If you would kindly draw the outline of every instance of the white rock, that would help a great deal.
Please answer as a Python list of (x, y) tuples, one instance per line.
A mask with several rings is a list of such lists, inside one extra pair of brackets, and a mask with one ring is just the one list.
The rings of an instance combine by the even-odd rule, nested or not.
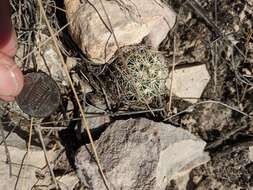
[[(58, 55), (53, 42), (49, 41), (48, 43), (44, 44), (41, 48), (34, 52), (35, 56), (34, 55), (35, 61), (34, 63), (30, 62), (25, 66), (28, 66), (27, 69), (34, 69), (34, 64), (36, 64), (36, 69), (39, 71), (45, 72), (58, 82), (64, 84), (68, 83), (67, 76), (63, 69), (61, 65), (60, 57)], [(17, 52), (15, 62), (21, 67), (24, 63), (20, 61), (24, 57), (26, 57), (26, 51), (25, 46), (21, 45), (17, 48)], [(44, 34), (39, 34), (37, 35), (36, 36), (36, 43), (38, 44), (42, 44), (50, 37)], [(71, 66), (75, 66), (74, 63), (69, 63), (69, 57), (67, 65), (69, 69)], [(34, 61), (33, 59), (30, 60)]]
[[(120, 47), (138, 44), (147, 36), (147, 41), (152, 48), (156, 49), (174, 25), (176, 20), (176, 14), (165, 4), (158, 0), (102, 0), (105, 7), (106, 11), (109, 16), (116, 38)], [(99, 1), (95, 0), (85, 1), (81, 4), (79, 0), (65, 0), (65, 4), (67, 17), (70, 22), (70, 32), (74, 40), (88, 57), (89, 58), (96, 63), (101, 64), (109, 61), (113, 56), (117, 50), (117, 46), (113, 37), (108, 29), (109, 24), (104, 11)]]
[(173, 76), (173, 80), (172, 81), (172, 71), (170, 74), (166, 83), (167, 88), (170, 89), (171, 84), (171, 80), (172, 82), (172, 93), (181, 98), (182, 98), (187, 101), (192, 103), (196, 103), (201, 96), (206, 86), (210, 79), (210, 76), (208, 72), (205, 64), (201, 64), (203, 65), (200, 65), (184, 68), (174, 70)]
[[(40, 51), (41, 52), (36, 54), (36, 59), (37, 69), (42, 71), (46, 73), (51, 76), (54, 80), (59, 81), (63, 83), (68, 83), (67, 78), (67, 76), (64, 71), (61, 65), (60, 57), (58, 55), (54, 45), (51, 41), (45, 45), (41, 47)], [(47, 35), (41, 34), (39, 39), (37, 39), (37, 43), (39, 44), (46, 40), (48, 38), (50, 38)]]
[(252, 146), (250, 147), (249, 148), (249, 158), (253, 163), (253, 146)]
[[(17, 129), (10, 134), (6, 140), (8, 148), (10, 155), (12, 170), (12, 177), (9, 176), (9, 164), (6, 163), (6, 154), (4, 145), (0, 145), (0, 189), (6, 190), (13, 189), (17, 184), (17, 189), (25, 189), (23, 190), (31, 189), (34, 184), (38, 181), (35, 172), (43, 168), (46, 164), (44, 154), (44, 152), (38, 147), (31, 145), (29, 157), (25, 156), (27, 152), (26, 144), (27, 144), (21, 136), (26, 134), (21, 129)], [(56, 155), (55, 151), (48, 151), (47, 154), (49, 160), (55, 159)], [(2, 141), (2, 137), (0, 135), (0, 141)], [(5, 135), (8, 133), (4, 130)]]
[[(71, 190), (75, 189), (76, 184), (78, 184), (79, 180), (75, 173), (73, 172), (65, 175), (63, 175), (56, 177), (57, 182), (61, 190)], [(51, 189), (48, 187), (52, 186), (52, 180), (50, 175), (46, 175), (44, 179), (37, 182), (36, 184), (39, 188), (39, 190), (46, 190)]]
[[(13, 126), (6, 126), (6, 127), (4, 131), (4, 135), (7, 137), (6, 142), (8, 145), (9, 146), (15, 146), (17, 148), (25, 150), (27, 148), (27, 144), (25, 138), (21, 138), (20, 135), (20, 133), (24, 133), (21, 128), (19, 132), (16, 132), (17, 130), (17, 128), (15, 132), (15, 129), (14, 132), (10, 133), (10, 131), (15, 127)], [(0, 136), (0, 143), (2, 140), (2, 136)], [(8, 131), (6, 131), (7, 127), (8, 129)], [(2, 127), (1, 125), (0, 127)]]
[[(125, 121), (117, 121), (107, 129), (96, 143), (98, 155), (105, 173), (112, 189), (117, 189), (126, 190), (133, 189), (138, 190), (142, 189), (149, 190), (164, 190), (171, 179), (177, 178), (185, 174), (195, 167), (201, 165), (209, 160), (208, 154), (204, 152), (205, 142), (186, 131), (168, 124), (154, 122), (146, 119), (130, 119)], [(98, 189), (102, 190), (106, 189), (102, 180), (95, 162), (91, 157), (86, 147), (82, 147), (76, 157), (76, 165), (78, 174), (81, 181), (91, 189)]]
[(59, 185), (61, 189), (62, 190), (70, 190), (74, 189), (76, 185), (79, 181), (78, 177), (74, 174), (68, 174), (66, 175), (57, 177), (58, 183), (59, 181)]
[[(29, 160), (25, 160), (25, 163), (23, 163), (23, 159), (26, 153), (26, 150), (22, 150), (18, 148), (9, 146), (8, 148), (10, 152), (10, 154), (12, 165), (12, 177), (9, 177), (9, 166), (6, 162), (5, 150), (4, 146), (0, 146), (0, 181), (1, 181), (0, 185), (0, 189), (14, 189), (17, 179), (18, 175), (19, 179), (17, 185), (18, 189), (31, 189), (32, 186), (36, 183), (37, 179), (35, 175), (35, 172), (46, 165), (45, 161), (43, 151), (37, 151), (31, 150)], [(22, 169), (20, 172), (20, 170), (22, 163), (24, 164)], [(21, 171), (20, 176), (19, 176), (19, 171), (20, 173)]]
[(102, 115), (98, 116), (98, 114), (102, 113), (103, 110), (101, 109), (99, 109), (93, 106), (89, 105), (90, 106), (86, 106), (85, 109), (86, 113), (90, 113), (92, 114), (88, 114), (92, 117), (87, 117), (87, 119), (90, 129), (95, 129), (101, 126), (110, 122), (110, 117), (108, 115), (104, 114), (104, 116)]
[(72, 57), (67, 57), (66, 59), (66, 63), (68, 70), (69, 71), (77, 65), (77, 59)]

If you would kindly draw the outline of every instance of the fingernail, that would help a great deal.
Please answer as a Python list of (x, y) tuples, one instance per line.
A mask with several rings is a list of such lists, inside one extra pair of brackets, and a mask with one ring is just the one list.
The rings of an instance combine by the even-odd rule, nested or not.
[(17, 96), (20, 90), (18, 78), (17, 74), (19, 74), (19, 71), (16, 65), (14, 64), (7, 64), (1, 60), (0, 65), (0, 96)]

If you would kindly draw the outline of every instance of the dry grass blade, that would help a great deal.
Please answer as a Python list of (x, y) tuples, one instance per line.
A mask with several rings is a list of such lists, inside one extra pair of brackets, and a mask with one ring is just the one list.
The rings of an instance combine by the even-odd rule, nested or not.
[(212, 28), (216, 34), (216, 35), (221, 36), (222, 36), (222, 33), (216, 24), (216, 23), (213, 22), (207, 15), (205, 11), (201, 6), (196, 0), (187, 0), (186, 3), (189, 7), (190, 7), (199, 15), (205, 20), (208, 25), (212, 27)]
[(55, 176), (52, 168), (51, 167), (46, 151), (46, 149), (42, 134), (40, 126), (38, 126), (40, 125), (36, 126), (36, 128), (35, 128), (39, 135), (40, 140), (44, 154), (47, 165), (51, 175), (53, 181), (56, 188), (57, 190), (58, 188), (59, 187)]
[(12, 170), (11, 159), (10, 154), (6, 140), (4, 133), (3, 127), (1, 123), (0, 125), (0, 130), (2, 138), (2, 142), (3, 142), (5, 148), (6, 158), (6, 163), (9, 164), (9, 176), (12, 176)]
[(106, 16), (107, 20), (109, 24), (110, 29), (114, 39), (117, 47), (119, 51), (120, 47), (116, 37), (114, 30), (112, 26), (112, 23), (111, 22), (108, 14), (102, 1), (103, 0), (99, 0), (99, 1)]
[(218, 101), (212, 100), (209, 100), (205, 101), (199, 102), (190, 106), (186, 109), (165, 119), (164, 121), (171, 120), (173, 118), (182, 114), (192, 112), (195, 107), (202, 104), (206, 104), (210, 103), (217, 104), (221, 105), (225, 107), (241, 114), (244, 116), (249, 117), (247, 118), (251, 118), (253, 117), (248, 114), (244, 112), (239, 110), (239, 109), (226, 104)]
[[(164, 110), (164, 108), (160, 108), (156, 109), (146, 110), (140, 111), (120, 112), (111, 114), (107, 114), (103, 112), (101, 113), (96, 113), (95, 115), (91, 114), (90, 116), (86, 116), (87, 120), (89, 118), (93, 118), (110, 117), (128, 116), (132, 116), (135, 115), (148, 113), (163, 112)], [(42, 122), (36, 123), (38, 122), (33, 123), (33, 126), (41, 125), (46, 125), (55, 124), (60, 125), (62, 121), (63, 122), (80, 121), (83, 119), (81, 118), (73, 118), (71, 119), (66, 119), (55, 121)], [(52, 130), (60, 130), (68, 128), (65, 126), (59, 127), (55, 126), (49, 127), (44, 126), (40, 129), (45, 130), (49, 129)], [(9, 122), (0, 122), (0, 124), (4, 124), (8, 125), (12, 123), (11, 121)], [(15, 130), (15, 128), (19, 125), (14, 125), (14, 128), (9, 132), (7, 136)], [(5, 139), (7, 138), (6, 136)], [(0, 144), (2, 143), (1, 141)]]
[(168, 108), (169, 112), (171, 112), (172, 96), (173, 81), (174, 75), (175, 65), (176, 59), (175, 61), (176, 57), (176, 33), (174, 33), (173, 40), (173, 60), (172, 64), (171, 77), (170, 90), (169, 88), (170, 92), (169, 99), (169, 104)]
[[(33, 122), (33, 118), (31, 118), (29, 133), (29, 137), (28, 141), (27, 152), (25, 155), (26, 155), (25, 157), (24, 164), (25, 162), (29, 163), (30, 161), (30, 156), (31, 144), (32, 138)], [(28, 171), (28, 166), (29, 168), (28, 164), (27, 164), (24, 169), (24, 177), (21, 184), (21, 189), (25, 189), (23, 188), (27, 185), (26, 183), (30, 180), (26, 180), (30, 178), (29, 175), (31, 175)], [(20, 166), (22, 167), (22, 165)], [(22, 170), (22, 168), (20, 169)]]
[(24, 156), (22, 160), (22, 164), (21, 162), (19, 171), (15, 185), (15, 188), (13, 189), (17, 189), (17, 185), (19, 184), (20, 177), (22, 177), (21, 174), (22, 174), (22, 170), (24, 170), (24, 174), (23, 175), (24, 177), (22, 178), (21, 185), (21, 190), (23, 190), (26, 186), (27, 188), (27, 183), (28, 183), (30, 178), (26, 175), (31, 175), (28, 171), (29, 164), (25, 164), (28, 163), (29, 163), (30, 159), (30, 152), (32, 137), (33, 122), (33, 118), (31, 118), (29, 133), (28, 145), (27, 146), (27, 151)]
[[(218, 55), (218, 43), (216, 40), (214, 43), (214, 48), (213, 63), (213, 75), (214, 87), (214, 91), (216, 94), (217, 82), (217, 71), (218, 57), (217, 53)], [(214, 5), (215, 3), (214, 7), (215, 17), (215, 24), (217, 25), (218, 16), (217, 15), (217, 0), (215, 0)]]
[(51, 41), (53, 37), (54, 36), (56, 36), (55, 37), (69, 25), (69, 23), (66, 24), (66, 25), (61, 28), (61, 29), (56, 32), (50, 37), (38, 45), (38, 47), (36, 47), (25, 56), (18, 61), (22, 62), (25, 61), (27, 58), (33, 54), (38, 50), (44, 45), (50, 41), (50, 39)]
[(67, 76), (70, 83), (71, 88), (73, 92), (78, 105), (80, 111), (83, 119), (83, 123), (88, 135), (95, 158), (99, 169), (103, 179), (105, 183), (105, 186), (109, 189), (109, 184), (104, 174), (101, 164), (100, 160), (99, 160), (95, 145), (92, 137), (91, 134), (86, 117), (78, 96), (73, 84), (72, 80), (69, 73), (63, 57), (60, 50), (56, 37), (55, 37), (52, 29), (48, 20), (43, 6), (41, 0), (38, 0), (38, 3), (42, 13), (42, 15), (44, 18), (50, 34), (52, 37), (58, 56), (60, 57), (61, 63), (65, 73)]
[[(11, 132), (10, 130), (6, 136), (4, 136), (6, 137), (1, 140), (3, 141), (0, 141), (0, 146), (4, 141), (4, 139), (5, 141), (14, 130), (15, 132), (15, 129), (20, 125), (16, 125), (11, 129)], [(2, 125), (6, 124), (9, 125), (13, 122), (0, 122), (0, 128), (2, 128)], [(2, 137), (2, 134), (1, 135)]]
[(112, 34), (118, 50), (119, 52), (119, 57), (120, 57), (122, 62), (124, 63), (123, 52), (121, 50), (117, 39), (113, 28), (112, 25), (111, 21), (104, 5), (102, 1), (103, 0), (99, 0), (99, 1), (106, 16), (108, 23), (109, 23), (110, 31)]
[(22, 160), (20, 164), (19, 163), (20, 167), (19, 172), (18, 171), (17, 179), (15, 183), (14, 190), (15, 190), (19, 189), (17, 187), (19, 182), (20, 176), (21, 178), (22, 169), (24, 165), (25, 160), (27, 155), (27, 151), (24, 155)]

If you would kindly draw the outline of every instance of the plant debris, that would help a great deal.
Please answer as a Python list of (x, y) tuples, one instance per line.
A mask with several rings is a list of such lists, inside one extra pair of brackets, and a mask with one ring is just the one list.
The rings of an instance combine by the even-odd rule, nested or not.
[[(2, 151), (0, 168), (4, 168), (0, 178), (5, 178), (18, 170), (23, 171), (15, 180), (7, 179), (19, 185), (24, 176), (31, 175), (37, 182), (33, 184), (35, 189), (69, 188), (75, 190), (80, 190), (92, 185), (82, 183), (75, 177), (77, 152), (86, 151), (85, 155), (88, 159), (86, 167), (91, 168), (90, 174), (94, 171), (104, 187), (110, 187), (112, 181), (107, 176), (110, 171), (110, 164), (114, 163), (106, 152), (110, 150), (119, 150), (113, 144), (105, 150), (102, 146), (94, 146), (89, 155), (85, 146), (91, 143), (98, 144), (102, 141), (106, 143), (114, 135), (125, 129), (124, 126), (114, 127), (121, 122), (140, 120), (167, 126), (171, 125), (206, 143), (205, 150), (210, 156), (210, 161), (200, 167), (198, 162), (193, 164), (195, 169), (190, 168), (190, 175), (168, 180), (161, 190), (184, 189), (186, 184), (187, 189), (229, 189), (233, 190), (242, 189), (250, 190), (253, 186), (252, 152), (253, 140), (252, 118), (253, 114), (253, 4), (252, 0), (245, 1), (233, 0), (189, 0), (133, 1), (105, 0), (91, 1), (63, 0), (57, 1), (11, 0), (12, 18), (18, 41), (18, 50), (15, 60), (24, 73), (44, 71), (55, 80), (60, 89), (61, 101), (59, 108), (52, 114), (44, 118), (32, 118), (22, 112), (15, 103), (0, 103), (0, 115), (2, 135), (0, 147)], [(29, 166), (35, 161), (45, 165), (27, 173), (18, 154), (22, 150), (30, 159), (24, 159), (25, 166)], [(133, 130), (134, 125), (128, 126), (134, 131), (119, 140), (127, 144), (132, 134), (144, 134), (153, 128), (153, 124), (142, 131)], [(142, 168), (149, 166), (144, 164), (139, 167), (138, 179), (149, 179), (151, 184), (155, 182)], [(134, 145), (135, 154), (140, 157), (148, 154), (153, 147), (141, 154)], [(33, 151), (39, 151), (41, 158), (33, 161)], [(153, 4), (145, 13), (142, 8), (146, 2)], [(94, 177), (85, 172), (84, 176), (87, 183)], [(169, 155), (158, 173), (170, 163)], [(143, 14), (149, 18), (143, 23), (138, 21)], [(120, 179), (124, 178), (123, 168), (119, 168), (121, 172), (117, 173)], [(87, 10), (84, 16), (77, 16), (82, 9)], [(184, 87), (184, 93), (180, 94), (176, 87)], [(146, 143), (158, 142), (151, 138), (142, 142)], [(176, 153), (184, 153), (184, 148), (178, 148)], [(91, 163), (91, 155), (95, 156), (97, 162)], [(117, 23), (121, 28), (122, 39), (118, 32)], [(129, 159), (122, 148), (123, 159)], [(128, 37), (134, 33), (138, 38), (132, 39)], [(163, 18), (172, 18), (168, 24)], [(138, 189), (142, 184), (138, 184), (132, 189)], [(115, 16), (123, 11), (126, 15)], [(90, 132), (83, 127), (92, 127)], [(121, 12), (110, 12), (119, 8)], [(128, 170), (133, 165), (127, 164)], [(71, 3), (79, 6), (70, 6)], [(105, 23), (101, 22), (99, 15)]]

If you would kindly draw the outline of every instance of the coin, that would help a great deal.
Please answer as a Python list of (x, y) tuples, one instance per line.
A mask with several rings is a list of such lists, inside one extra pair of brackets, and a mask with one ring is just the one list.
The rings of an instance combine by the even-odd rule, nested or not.
[(54, 112), (55, 112), (58, 107), (60, 103), (60, 92), (58, 87), (55, 81), (49, 76), (45, 73), (41, 72), (32, 72), (34, 73), (29, 73), (24, 76), (24, 86), (20, 94), (16, 97), (16, 101), (17, 103), (24, 113), (34, 117), (41, 118), (46, 117), (50, 115)]

